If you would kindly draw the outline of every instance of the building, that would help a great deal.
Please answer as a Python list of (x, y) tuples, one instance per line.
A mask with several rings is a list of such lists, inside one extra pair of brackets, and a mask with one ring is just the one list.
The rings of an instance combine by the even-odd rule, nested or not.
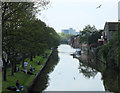
[(79, 34), (72, 28), (68, 28), (70, 29), (63, 29), (62, 32), (66, 34), (73, 34), (74, 35)]
[(104, 27), (105, 37), (107, 40), (107, 41), (111, 39), (113, 35), (114, 32), (118, 30), (118, 23), (120, 22), (106, 22)]
[(80, 47), (79, 42), (79, 35), (73, 35), (75, 36), (71, 36), (70, 40), (68, 42), (69, 45), (71, 45), (71, 47), (75, 48), (79, 48)]
[(98, 40), (98, 46), (103, 45), (105, 42), (106, 44), (105, 34), (103, 30), (99, 30), (99, 32), (101, 35), (100, 39), (99, 37)]
[(69, 30), (64, 29), (64, 30), (61, 31), (64, 32), (62, 33), (69, 34)]
[(120, 0), (118, 3), (118, 21), (120, 21)]

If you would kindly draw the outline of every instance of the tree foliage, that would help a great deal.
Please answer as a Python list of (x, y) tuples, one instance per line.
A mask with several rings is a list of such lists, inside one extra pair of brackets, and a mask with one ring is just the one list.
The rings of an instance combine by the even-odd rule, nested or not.
[(74, 35), (72, 34), (65, 34), (63, 31), (60, 35), (60, 38), (61, 42), (67, 42), (70, 38), (70, 37)]
[(93, 39), (94, 37), (99, 38), (95, 36), (97, 35), (95, 34), (98, 34), (98, 32), (96, 28), (94, 27), (96, 26), (92, 26), (89, 25), (85, 26), (85, 28), (83, 28), (82, 32), (81, 30), (79, 35), (80, 37), (79, 43), (80, 42), (81, 43), (85, 42), (83, 43), (89, 43), (96, 42), (96, 38), (95, 40)]
[(96, 51), (96, 55), (97, 53), (98, 57), (102, 57), (103, 59), (106, 63), (108, 67), (119, 68), (120, 60), (120, 41), (119, 36), (120, 38), (120, 32), (118, 31), (116, 31), (113, 36), (113, 38), (109, 40), (107, 44), (97, 48)]
[[(3, 56), (2, 57), (4, 64), (4, 71), (6, 74), (6, 66), (9, 61), (12, 67), (11, 73), (13, 76), (16, 69), (16, 63), (20, 60), (18, 59), (22, 58), (23, 62), (26, 57), (30, 57), (32, 61), (33, 56), (40, 55), (47, 49), (50, 48), (54, 48), (59, 45), (60, 42), (59, 37), (55, 30), (51, 27), (46, 26), (46, 24), (39, 19), (38, 19), (35, 17), (36, 9), (38, 5), (47, 6), (45, 5), (49, 3), (47, 1), (44, 5), (44, 3), (41, 3), (37, 5), (36, 6), (34, 2), (6, 2), (2, 3), (2, 24), (3, 28), (2, 45)], [(4, 73), (4, 80), (6, 80), (6, 77)], [(7, 55), (7, 58), (5, 58), (5, 55)]]
[(101, 38), (101, 33), (97, 31), (93, 32), (95, 33), (91, 33), (93, 34), (89, 36), (88, 39), (88, 44), (95, 43), (97, 44), (98, 43), (98, 39)]

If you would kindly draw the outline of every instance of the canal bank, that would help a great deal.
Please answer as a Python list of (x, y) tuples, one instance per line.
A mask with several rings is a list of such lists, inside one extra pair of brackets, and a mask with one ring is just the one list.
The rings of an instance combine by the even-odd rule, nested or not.
[(41, 73), (41, 71), (43, 71), (50, 58), (53, 53), (54, 50), (52, 50), (52, 51), (48, 57), (47, 57), (46, 61), (42, 66), (40, 69), (40, 70), (36, 75), (29, 86), (28, 87), (28, 91), (30, 87), (33, 86), (33, 85), (35, 81)]
[(81, 66), (81, 62), (79, 62), (79, 60), (72, 57), (72, 56), (70, 55), (74, 53), (76, 49), (74, 49), (68, 45), (64, 44), (63, 44), (57, 47), (59, 48), (57, 49), (58, 53), (59, 54), (55, 53), (54, 52), (50, 59), (48, 63), (44, 69), (36, 80), (33, 86), (32, 86), (30, 91), (36, 91), (40, 93), (40, 92), (47, 91), (104, 91), (104, 87), (103, 82), (101, 79), (102, 78), (101, 74), (94, 69), (85, 66)]
[(101, 80), (103, 80), (103, 82), (105, 90), (106, 91), (117, 93), (120, 93), (120, 82), (119, 78), (120, 78), (119, 70), (117, 70), (114, 68), (114, 64), (113, 67), (107, 66), (106, 62), (100, 58), (101, 56), (100, 57), (96, 57), (96, 53), (94, 51), (88, 50), (87, 52), (85, 51), (87, 53), (82, 53), (80, 58), (78, 58), (83, 66), (85, 66), (85, 65), (94, 69), (101, 73), (102, 77)]
[[(27, 74), (23, 72), (24, 68), (21, 67), (21, 64), (18, 64), (17, 67), (19, 67), (19, 71), (16, 72), (14, 76), (9, 75), (11, 74), (11, 68), (8, 68), (7, 71), (7, 81), (2, 81), (2, 86), (3, 84), (2, 89), (2, 93), (9, 93), (14, 92), (12, 93), (16, 92), (11, 90), (6, 89), (10, 86), (16, 87), (15, 86), (17, 85), (15, 85), (17, 80), (19, 80), (20, 86), (21, 84), (24, 88), (24, 90), (20, 92), (22, 93), (26, 93), (27, 88), (31, 83), (34, 78), (36, 78), (36, 76), (37, 76), (39, 71), (43, 69), (44, 69), (45, 63), (46, 65), (47, 60), (49, 60), (49, 54), (51, 57), (52, 53), (52, 50), (48, 50), (44, 53), (46, 54), (47, 52), (47, 57), (43, 55), (44, 56), (35, 56), (37, 57), (33, 58), (33, 61), (30, 61), (30, 60), (28, 57), (25, 61), (29, 62), (28, 63), (28, 64), (27, 68), (29, 72), (29, 67), (31, 64), (33, 68), (34, 66), (34, 69), (33, 74), (31, 74), (27, 73)], [(38, 61), (40, 61), (40, 65), (38, 65)]]
[(53, 73), (52, 72), (57, 64), (58, 64), (58, 59), (59, 61), (58, 55), (58, 51), (56, 50), (54, 50), (50, 58), (49, 59), (49, 60), (46, 65), (45, 65), (43, 70), (41, 70), (40, 74), (38, 76), (34, 81), (32, 85), (32, 86), (29, 87), (28, 92), (29, 93), (35, 93), (33, 92), (41, 93), (42, 91), (48, 87), (48, 85), (49, 75), (48, 77), (49, 73)]

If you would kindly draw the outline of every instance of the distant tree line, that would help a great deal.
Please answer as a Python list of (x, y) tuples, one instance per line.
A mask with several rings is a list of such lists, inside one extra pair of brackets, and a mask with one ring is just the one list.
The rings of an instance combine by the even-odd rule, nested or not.
[(65, 34), (63, 31), (60, 35), (61, 44), (62, 43), (68, 43), (68, 41), (71, 37), (72, 36), (74, 35), (72, 34)]
[[(11, 75), (14, 75), (14, 73), (16, 70), (16, 64), (18, 60), (21, 56), (22, 60), (23, 63), (26, 57), (30, 57), (31, 62), (32, 60), (32, 58), (38, 55), (41, 55), (47, 49), (53, 48), (57, 47), (60, 43), (59, 36), (53, 28), (51, 27), (46, 26), (46, 24), (39, 19), (36, 18), (35, 15), (38, 11), (40, 11), (37, 6), (43, 7), (44, 8), (50, 2), (46, 1), (43, 0), (37, 3), (37, 4), (33, 2), (2, 2), (2, 57), (4, 69), (4, 80), (6, 80), (6, 66), (9, 61), (12, 67), (11, 71)], [(23, 65), (24, 67), (24, 64)]]

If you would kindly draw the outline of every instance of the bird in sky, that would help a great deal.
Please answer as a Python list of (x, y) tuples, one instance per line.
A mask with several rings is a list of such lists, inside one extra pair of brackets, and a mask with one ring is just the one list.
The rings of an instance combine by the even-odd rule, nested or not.
[(75, 81), (75, 77), (73, 77), (74, 79)]
[(102, 5), (102, 4), (97, 7), (95, 8), (97, 9), (101, 7)]

